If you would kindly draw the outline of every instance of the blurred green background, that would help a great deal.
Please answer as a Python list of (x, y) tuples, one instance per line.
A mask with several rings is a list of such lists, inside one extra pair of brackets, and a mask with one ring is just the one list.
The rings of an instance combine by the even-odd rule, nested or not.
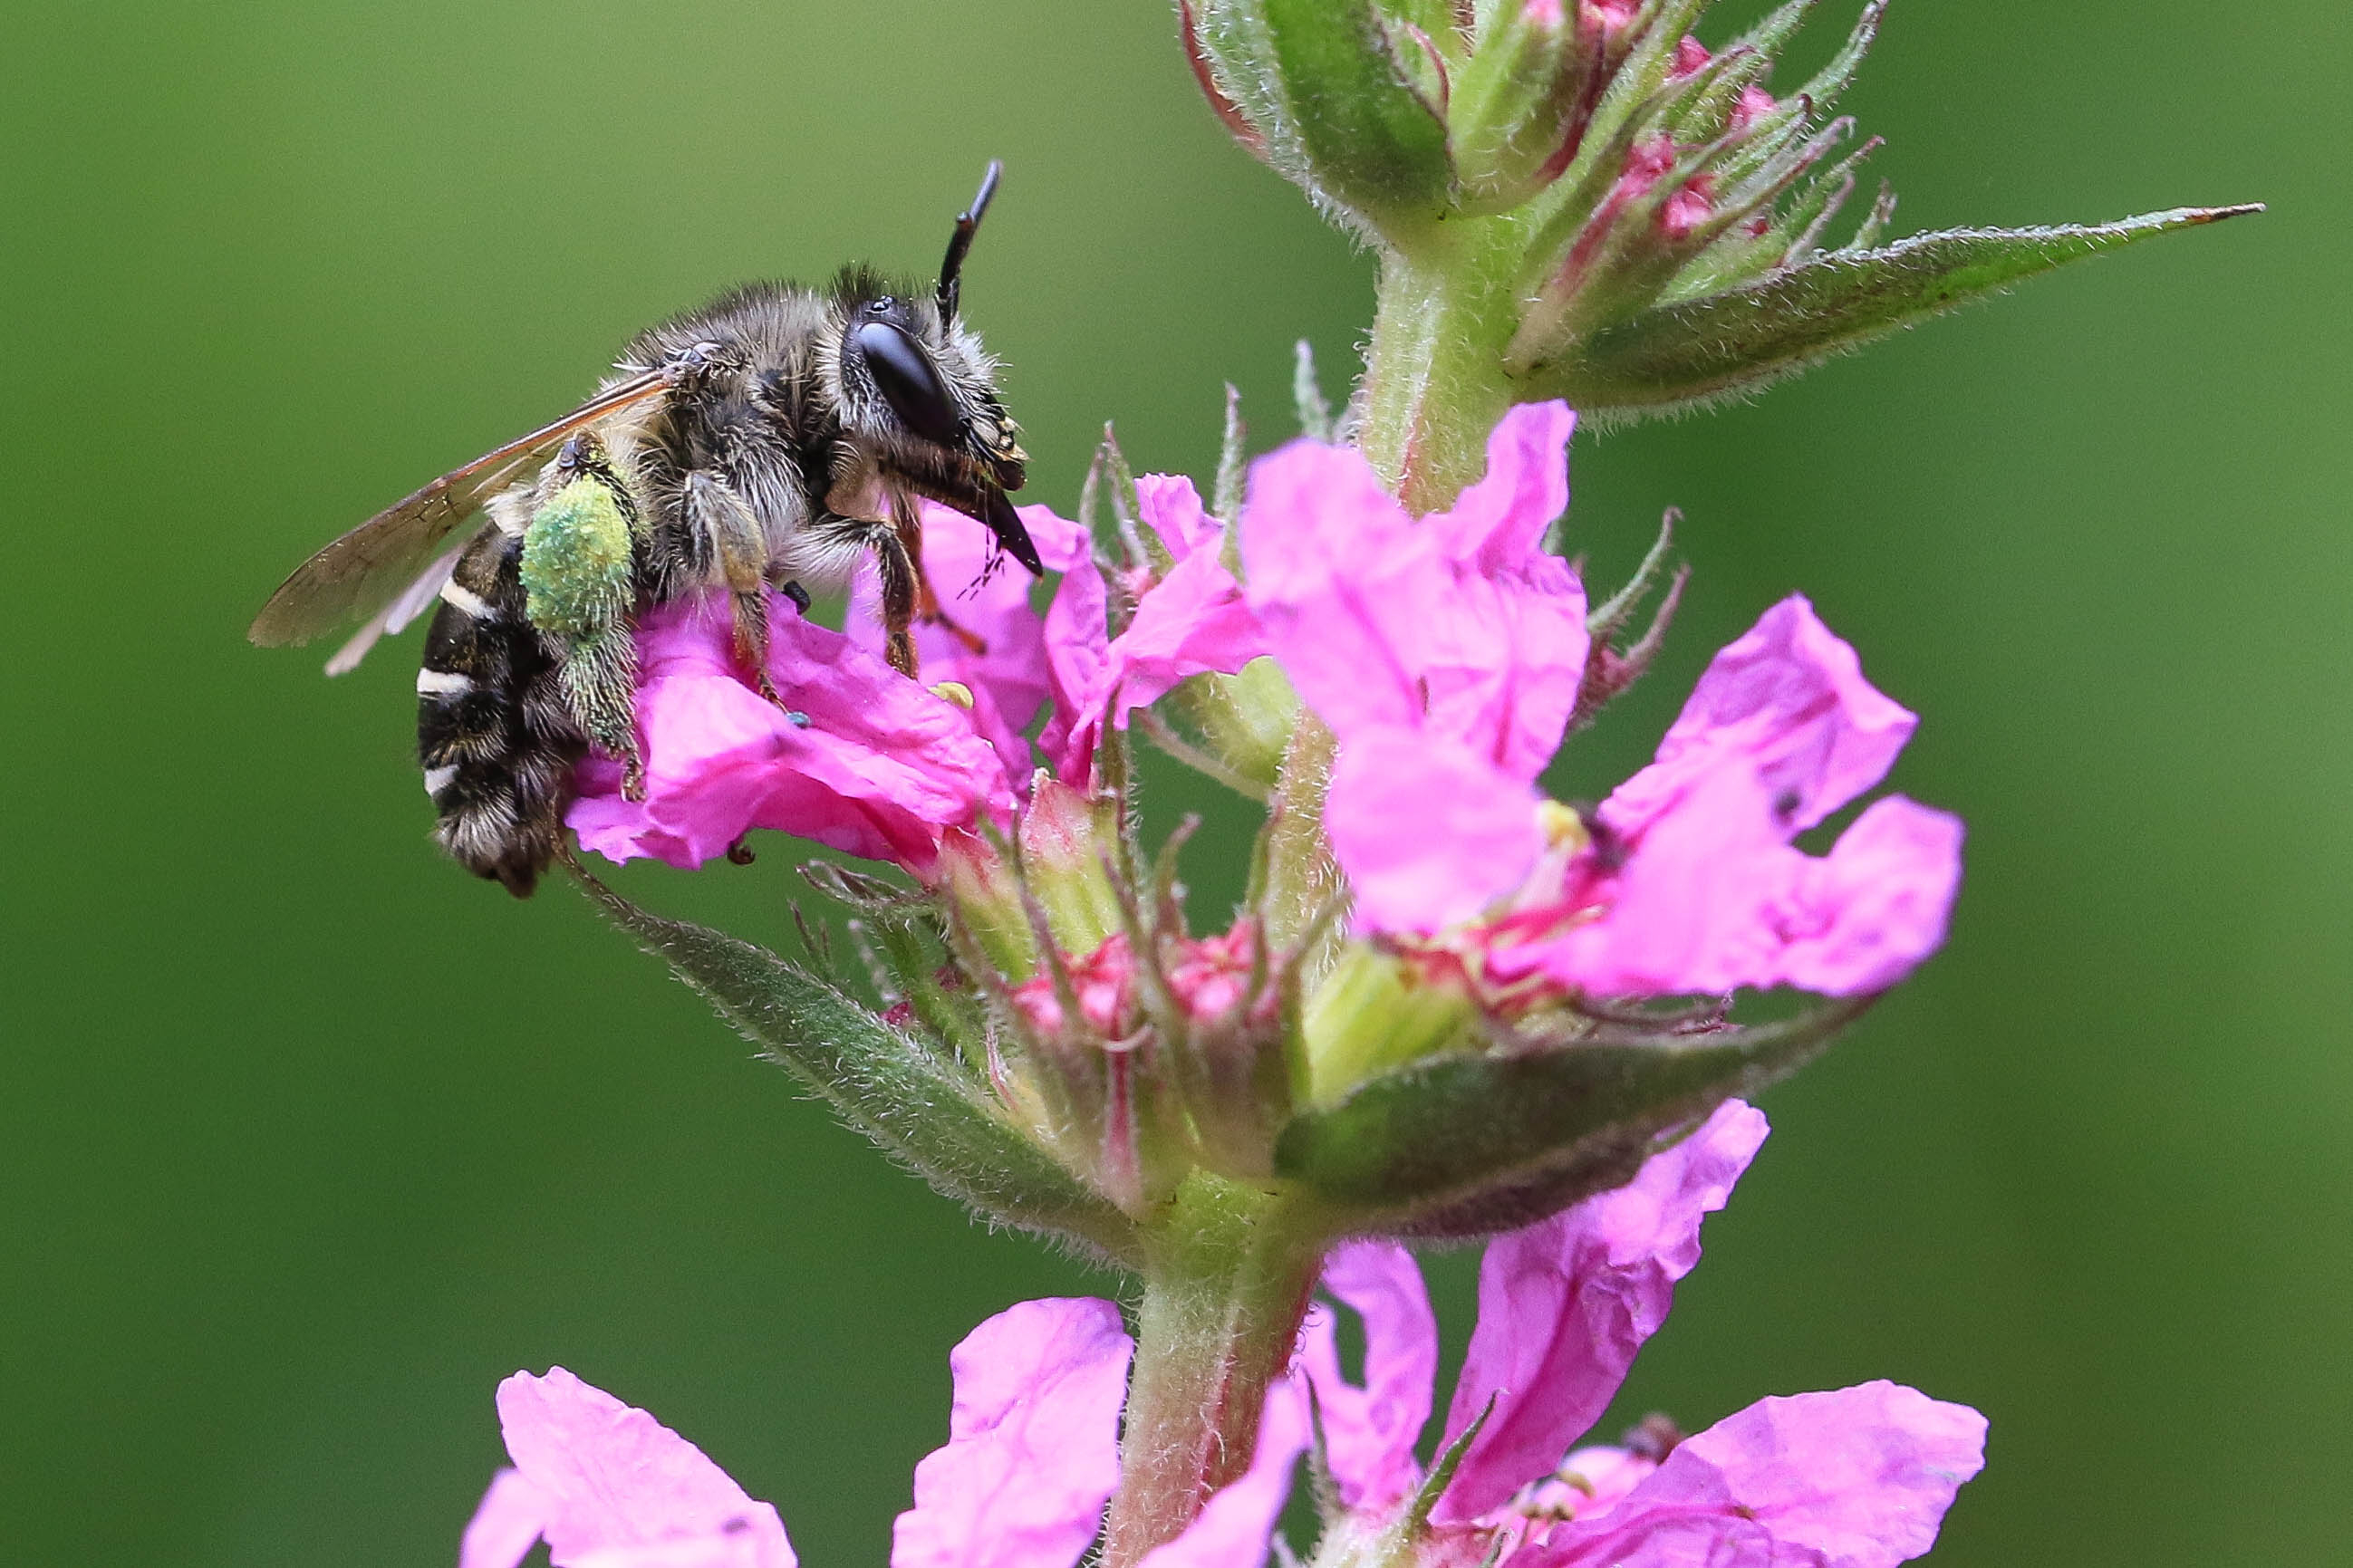
[[(431, 475), (569, 404), (634, 328), (748, 275), (818, 275), (852, 255), (926, 271), (987, 155), (1009, 171), (966, 289), (1038, 455), (1032, 497), (1070, 507), (1094, 431), (1113, 417), (1140, 466), (1207, 470), (1225, 379), (1240, 384), (1262, 447), (1288, 435), (1288, 345), (1305, 334), (1343, 375), (1368, 321), (1370, 267), (1216, 130), (1155, 0), (910, 4), (123, 4), (9, 8), (0, 107), (9, 611), (0, 626), (0, 1558), (34, 1564), (442, 1563), (500, 1451), (490, 1395), (504, 1373), (556, 1361), (660, 1414), (783, 1510), (807, 1563), (880, 1564), (912, 1463), (944, 1433), (947, 1348), (980, 1317), (1024, 1295), (1117, 1289), (1029, 1241), (989, 1236), (839, 1130), (560, 886), (520, 907), (437, 859), (409, 752), (414, 638), (331, 687), (311, 653), (258, 653), (241, 635), (260, 598), (305, 552)], [(1852, 100), (1905, 196), (1904, 227), (2103, 218), (2177, 204), (2268, 199), (2270, 216), (2142, 247), (1882, 346), (1742, 409), (1577, 444), (1575, 537), (1613, 581), (1676, 503), (1697, 584), (1662, 672), (1570, 755), (1559, 787), (1590, 795), (1642, 759), (1712, 648), (1799, 587), (1925, 723), (1894, 783), (1970, 819), (1970, 875), (1948, 951), (1767, 1109), (1778, 1127), (1611, 1422), (1659, 1407), (1699, 1426), (1761, 1395), (1892, 1375), (1989, 1413), (1992, 1463), (1953, 1513), (1940, 1561), (1954, 1565), (2319, 1563), (2342, 1551), (2353, 1402), (2353, 531), (2346, 526), (2348, 363), (2343, 0), (2232, 9), (2183, 0), (1909, 0)], [(656, 905), (774, 937), (798, 887), (780, 840), (751, 869), (628, 878)], [(1236, 891), (1232, 813), (1189, 861), (1201, 910)], [(1433, 1267), (1452, 1333), (1467, 1331), (1472, 1258)], [(1852, 4), (1834, 6), (1784, 79), (1824, 54)]]

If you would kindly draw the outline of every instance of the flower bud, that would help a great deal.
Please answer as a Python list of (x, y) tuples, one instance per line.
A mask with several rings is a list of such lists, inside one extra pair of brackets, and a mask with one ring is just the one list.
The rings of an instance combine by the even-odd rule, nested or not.
[(1363, 943), (1351, 943), (1306, 1001), (1302, 1026), (1306, 1082), (1304, 1099), (1316, 1105), (1334, 1103), (1357, 1084), (1384, 1071), (1465, 1041), (1477, 1027), (1478, 1010), (1462, 988), (1427, 978), (1427, 971)]

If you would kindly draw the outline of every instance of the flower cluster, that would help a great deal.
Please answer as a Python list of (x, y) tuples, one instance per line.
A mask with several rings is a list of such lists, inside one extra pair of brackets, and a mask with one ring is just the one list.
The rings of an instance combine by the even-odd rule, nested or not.
[[(1482, 1047), (1493, 1029), (1556, 1040), (1580, 1038), (1631, 1001), (1789, 984), (1828, 997), (1870, 996), (1896, 983), (1939, 944), (1958, 880), (1960, 824), (1899, 796), (1877, 800), (1820, 857), (1793, 843), (1881, 780), (1912, 731), (1914, 717), (1865, 681), (1854, 653), (1794, 597), (1716, 656), (1650, 765), (1583, 816), (1543, 794), (1538, 783), (1569, 731), (1641, 671), (1662, 626), (1629, 650), (1611, 646), (1631, 597), (1598, 608), (1545, 538), (1567, 508), (1570, 411), (1555, 403), (1515, 408), (1491, 435), (1486, 474), (1444, 511), (1409, 516), (1352, 447), (1302, 438), (1256, 461), (1230, 526), (1181, 477), (1146, 476), (1122, 495), (1121, 551), (1099, 561), (1090, 531), (1033, 506), (1024, 520), (1060, 576), (1041, 613), (1020, 580), (986, 574), (986, 532), (945, 508), (928, 513), (924, 563), (937, 582), (976, 584), (918, 632), (928, 688), (889, 668), (864, 595), (840, 634), (777, 608), (770, 676), (801, 710), (781, 713), (734, 665), (724, 618), (691, 605), (649, 616), (644, 637), (647, 798), (624, 801), (607, 764), (590, 764), (572, 820), (587, 848), (696, 864), (758, 826), (902, 867), (939, 909), (949, 989), (973, 999), (993, 1094), (1068, 1166), (1131, 1211), (1158, 1202), (1197, 1163), (1263, 1177), (1296, 1104), (1334, 1105), (1382, 1069)], [(1126, 828), (1127, 733), (1139, 722), (1221, 779), (1271, 795), (1261, 888), (1229, 931), (1203, 939), (1187, 929), (1170, 868), (1148, 874)], [(953, 1014), (894, 1014), (955, 1035)]]
[[(1314, 1568), (1378, 1563), (1511, 1568), (1700, 1568), (1704, 1563), (1803, 1562), (1822, 1568), (1889, 1568), (1928, 1549), (1957, 1489), (1980, 1468), (1985, 1425), (1977, 1413), (1883, 1381), (1835, 1392), (1766, 1399), (1686, 1439), (1655, 1417), (1625, 1446), (1577, 1445), (1667, 1312), (1675, 1283), (1697, 1263), (1701, 1218), (1721, 1206), (1766, 1134), (1762, 1115), (1735, 1101), (1644, 1165), (1632, 1184), (1490, 1243), (1482, 1267), (1479, 1317), (1439, 1442), (1436, 1468), (1425, 1470), (1416, 1450), (1432, 1409), (1437, 1329), (1418, 1269), (1394, 1243), (1343, 1246), (1324, 1267), (1323, 1289), (1363, 1321), (1362, 1381), (1343, 1373), (1331, 1311), (1311, 1314), (1289, 1373), (1272, 1388), (1252, 1462), (1183, 1532), (1145, 1558), (1151, 1568), (1261, 1568), (1298, 1460), (1312, 1445), (1335, 1492)], [(980, 1325), (951, 1355), (955, 1391), (948, 1442), (916, 1467), (912, 1505), (894, 1529), (892, 1568), (1073, 1568), (1096, 1536), (1119, 1474), (1117, 1436), (1132, 1344), (1109, 1301), (1051, 1299), (1019, 1304)], [(497, 1475), (464, 1536), (459, 1568), (512, 1568), (543, 1538), (555, 1568), (787, 1568), (796, 1561), (776, 1510), (751, 1499), (701, 1451), (641, 1412), (557, 1369), (508, 1379), (497, 1402), (512, 1467)]]

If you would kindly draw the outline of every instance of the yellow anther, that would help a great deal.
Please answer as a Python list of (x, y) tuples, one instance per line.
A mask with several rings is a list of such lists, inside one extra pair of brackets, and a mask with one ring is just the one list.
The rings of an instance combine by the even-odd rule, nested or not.
[(1569, 806), (1547, 798), (1540, 802), (1536, 808), (1536, 821), (1549, 848), (1574, 855), (1590, 844), (1590, 835), (1578, 815)]
[(953, 681), (944, 681), (930, 687), (931, 693), (969, 712), (975, 706), (975, 697), (970, 689), (963, 683)]

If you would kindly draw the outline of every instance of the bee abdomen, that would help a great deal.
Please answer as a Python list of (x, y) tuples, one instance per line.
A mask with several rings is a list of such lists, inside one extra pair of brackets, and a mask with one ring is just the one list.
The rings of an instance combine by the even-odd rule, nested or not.
[(428, 632), (417, 681), (419, 752), (427, 788), (438, 814), (434, 837), (455, 858), (480, 876), (499, 880), (518, 897), (528, 896), (558, 848), (563, 814), (571, 798), (570, 774), (588, 744), (565, 704), (555, 658), (529, 622), (520, 574), (521, 541), (491, 528), (461, 555)]

